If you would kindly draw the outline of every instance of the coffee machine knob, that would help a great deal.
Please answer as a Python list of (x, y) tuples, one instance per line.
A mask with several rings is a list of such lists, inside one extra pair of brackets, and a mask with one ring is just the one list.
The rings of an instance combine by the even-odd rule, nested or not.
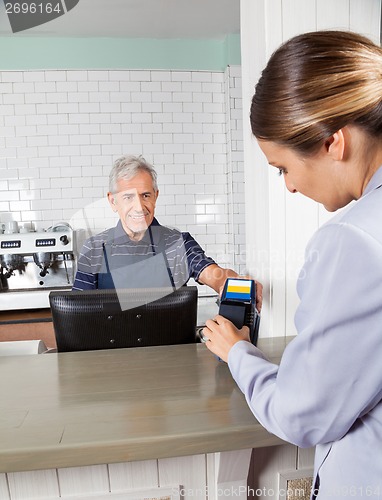
[(68, 239), (67, 235), (63, 235), (60, 237), (60, 241), (61, 241), (63, 245), (67, 245), (69, 243), (69, 239)]

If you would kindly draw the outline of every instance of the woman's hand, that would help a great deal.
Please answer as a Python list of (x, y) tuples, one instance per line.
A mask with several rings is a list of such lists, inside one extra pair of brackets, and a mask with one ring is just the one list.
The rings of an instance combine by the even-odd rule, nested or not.
[(227, 362), (228, 358), (228, 354), (233, 345), (240, 340), (250, 341), (249, 334), (249, 328), (245, 326), (240, 330), (235, 327), (232, 322), (222, 316), (218, 315), (212, 320), (207, 320), (206, 325), (203, 329), (203, 336), (202, 340), (210, 351), (212, 352), (223, 360)]

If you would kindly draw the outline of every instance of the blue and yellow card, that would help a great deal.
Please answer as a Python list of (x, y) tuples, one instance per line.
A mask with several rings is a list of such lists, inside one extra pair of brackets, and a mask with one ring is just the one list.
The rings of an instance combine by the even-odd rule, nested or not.
[(252, 284), (251, 280), (229, 279), (228, 281), (226, 293), (225, 298), (235, 300), (250, 301), (251, 297), (251, 288)]

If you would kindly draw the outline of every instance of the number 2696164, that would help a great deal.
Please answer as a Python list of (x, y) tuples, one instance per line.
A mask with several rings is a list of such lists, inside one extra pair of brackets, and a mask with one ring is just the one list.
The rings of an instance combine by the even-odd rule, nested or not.
[(6, 14), (50, 14), (54, 13), (59, 14), (63, 13), (63, 8), (60, 2), (46, 3), (31, 3), (24, 2), (20, 3), (5, 3)]

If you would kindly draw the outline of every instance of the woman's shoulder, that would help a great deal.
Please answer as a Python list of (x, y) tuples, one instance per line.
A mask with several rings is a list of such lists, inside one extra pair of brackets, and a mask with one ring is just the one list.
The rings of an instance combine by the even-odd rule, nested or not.
[(378, 241), (382, 244), (382, 188), (378, 188), (373, 190), (358, 200), (350, 204), (342, 210), (319, 229), (324, 229), (331, 227), (341, 227), (345, 230), (348, 229), (370, 237)]

